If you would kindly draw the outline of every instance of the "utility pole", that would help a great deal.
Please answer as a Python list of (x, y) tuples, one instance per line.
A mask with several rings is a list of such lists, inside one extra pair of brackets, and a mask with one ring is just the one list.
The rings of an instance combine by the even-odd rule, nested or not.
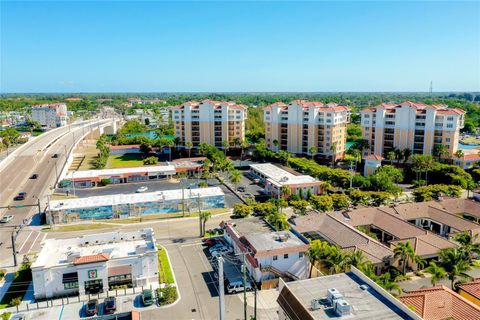
[(181, 177), (182, 196), (182, 205), (183, 217), (185, 217), (185, 203), (184, 186), (184, 181)]
[(224, 320), (225, 318), (225, 300), (224, 293), (225, 295), (224, 284), (224, 277), (223, 266), (224, 260), (222, 256), (221, 255), (217, 258), (218, 262), (218, 266), (219, 284), (219, 318), (220, 320)]
[(202, 223), (201, 212), (200, 199), (200, 195), (198, 192), (197, 197), (197, 201), (199, 216), (199, 223), (200, 233), (200, 237), (202, 237), (203, 236), (202, 231)]
[(353, 184), (353, 174), (354, 170), (353, 167), (354, 161), (351, 161), (350, 164), (350, 171), (352, 174), (350, 176), (350, 188), (352, 188)]
[(245, 253), (241, 256), (243, 256), (243, 261), (241, 269), (242, 269), (242, 274), (243, 290), (244, 308), (244, 320), (247, 320), (247, 309), (246, 290), (246, 261), (245, 263), (246, 256), (245, 258), (246, 253)]
[(11, 236), (12, 248), (13, 252), (14, 266), (16, 267), (17, 265), (16, 247), (15, 245), (16, 235), (16, 227), (12, 232)]

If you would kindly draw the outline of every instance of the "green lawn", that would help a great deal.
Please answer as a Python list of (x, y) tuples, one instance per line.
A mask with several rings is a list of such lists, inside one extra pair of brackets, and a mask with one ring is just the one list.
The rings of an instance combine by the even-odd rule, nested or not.
[(113, 168), (130, 167), (143, 166), (143, 159), (141, 155), (140, 154), (130, 153), (126, 153), (128, 154), (121, 155), (117, 155), (109, 156), (107, 163), (106, 168)]
[(105, 224), (77, 224), (75, 225), (71, 225), (59, 226), (52, 229), (49, 227), (42, 228), (43, 233), (44, 232), (67, 232), (76, 231), (91, 230), (102, 229), (111, 228), (115, 227), (113, 225)]
[(162, 283), (174, 284), (174, 279), (173, 275), (166, 251), (162, 246), (159, 245), (157, 246), (158, 250), (157, 256), (158, 254), (159, 282)]

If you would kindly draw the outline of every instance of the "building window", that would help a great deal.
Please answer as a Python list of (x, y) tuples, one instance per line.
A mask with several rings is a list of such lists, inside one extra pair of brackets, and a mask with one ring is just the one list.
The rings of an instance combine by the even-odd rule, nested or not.
[(303, 252), (299, 252), (299, 257), (300, 259), (304, 257), (304, 253)]
[(79, 286), (78, 282), (79, 281), (75, 282), (64, 283), (64, 290), (77, 289)]
[(284, 259), (288, 259), (288, 254), (284, 254)]
[(447, 126), (445, 127), (449, 128), (453, 128), (453, 124), (447, 124)]
[(275, 261), (278, 260), (278, 256), (276, 255), (274, 256), (273, 257), (274, 262)]
[(450, 142), (450, 138), (446, 138), (446, 142)]

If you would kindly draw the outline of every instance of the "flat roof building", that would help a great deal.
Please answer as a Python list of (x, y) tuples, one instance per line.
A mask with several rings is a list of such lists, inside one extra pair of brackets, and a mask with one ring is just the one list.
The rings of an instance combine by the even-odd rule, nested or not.
[(174, 176), (176, 172), (175, 166), (170, 165), (148, 165), (150, 166), (130, 167), (109, 169), (73, 171), (67, 173), (60, 183), (60, 186), (65, 187), (69, 187), (74, 183), (76, 187), (89, 187), (98, 186), (103, 179), (109, 179), (112, 184), (144, 181), (168, 178)]
[(46, 239), (38, 256), (31, 266), (35, 299), (39, 299), (78, 294), (92, 294), (113, 289), (118, 286), (138, 287), (154, 285), (158, 285), (158, 268), (157, 251), (153, 229), (149, 228), (138, 231), (130, 232), (111, 232), (87, 235), (73, 238), (61, 239)]
[(251, 172), (260, 179), (264, 183), (266, 191), (271, 195), (277, 197), (281, 195), (283, 186), (289, 186), (292, 194), (301, 194), (305, 197), (309, 192), (314, 195), (315, 195), (321, 192), (321, 182), (313, 177), (306, 175), (295, 175), (290, 172), (270, 163), (263, 163), (261, 164), (251, 164), (250, 166)]
[(256, 217), (242, 219), (234, 222), (222, 222), (221, 225), (225, 230), (224, 235), (225, 240), (233, 246), (235, 253), (245, 253), (248, 271), (255, 281), (259, 283), (263, 281), (282, 277), (290, 279), (303, 279), (308, 277), (308, 269), (309, 263), (306, 255), (309, 245), (290, 231), (276, 231), (263, 219)]
[(50, 201), (48, 206), (47, 223), (63, 223), (87, 219), (98, 219), (125, 218), (129, 216), (139, 216), (151, 214), (169, 214), (182, 212), (185, 207), (185, 212), (198, 211), (199, 205), (201, 210), (224, 207), (224, 192), (218, 187), (207, 187), (209, 188), (186, 189), (181, 189), (169, 190), (146, 193), (120, 194), (82, 198), (76, 198)]
[(380, 320), (410, 319), (421, 320), (422, 318), (416, 314), (358, 270), (352, 266), (352, 271), (338, 274), (290, 282), (280, 281), (279, 289), (280, 293), (277, 300), (279, 307), (279, 320), (287, 320), (347, 319)]
[(64, 103), (55, 103), (53, 104), (49, 104), (37, 105), (32, 107), (32, 120), (38, 122), (42, 127), (53, 128), (64, 126), (67, 124), (68, 116), (67, 105)]

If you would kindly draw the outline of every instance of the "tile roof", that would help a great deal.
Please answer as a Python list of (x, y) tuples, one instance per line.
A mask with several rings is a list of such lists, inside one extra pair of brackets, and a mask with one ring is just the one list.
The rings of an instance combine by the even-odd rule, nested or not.
[(86, 264), (100, 262), (104, 262), (109, 260), (110, 256), (110, 254), (106, 253), (98, 253), (100, 254), (88, 255), (75, 258), (73, 262), (74, 265)]
[(312, 211), (307, 214), (296, 218), (292, 220), (296, 230), (301, 233), (307, 233), (315, 237), (317, 235), (330, 243), (333, 243), (346, 250), (358, 249), (364, 252), (367, 257), (374, 263), (380, 263), (393, 256), (393, 251), (386, 246), (378, 242), (351, 226), (328, 214), (321, 214), (315, 211)]
[(450, 212), (458, 215), (459, 214), (467, 213), (471, 215), (476, 217), (480, 217), (480, 203), (473, 200), (467, 199), (445, 198), (441, 201), (430, 202), (432, 206), (436, 206)]
[(444, 286), (438, 286), (430, 288), (413, 291), (399, 297), (400, 300), (406, 305), (413, 308), (416, 313), (426, 320), (441, 320), (449, 318), (452, 318), (456, 320), (465, 320), (480, 319), (480, 308), (471, 302)]
[(430, 109), (434, 109), (438, 112), (442, 114), (447, 114), (460, 115), (465, 113), (465, 111), (461, 109), (457, 108), (450, 108), (446, 105), (429, 105), (420, 103), (416, 103), (409, 101), (405, 101), (400, 103), (383, 103), (374, 107), (365, 108), (361, 112), (365, 113), (366, 112), (373, 112), (377, 109), (383, 109), (390, 110), (402, 107), (403, 106), (407, 106), (415, 109), (419, 111)]
[(478, 278), (471, 282), (458, 285), (458, 288), (466, 292), (472, 296), (478, 299), (480, 299), (480, 278)]

